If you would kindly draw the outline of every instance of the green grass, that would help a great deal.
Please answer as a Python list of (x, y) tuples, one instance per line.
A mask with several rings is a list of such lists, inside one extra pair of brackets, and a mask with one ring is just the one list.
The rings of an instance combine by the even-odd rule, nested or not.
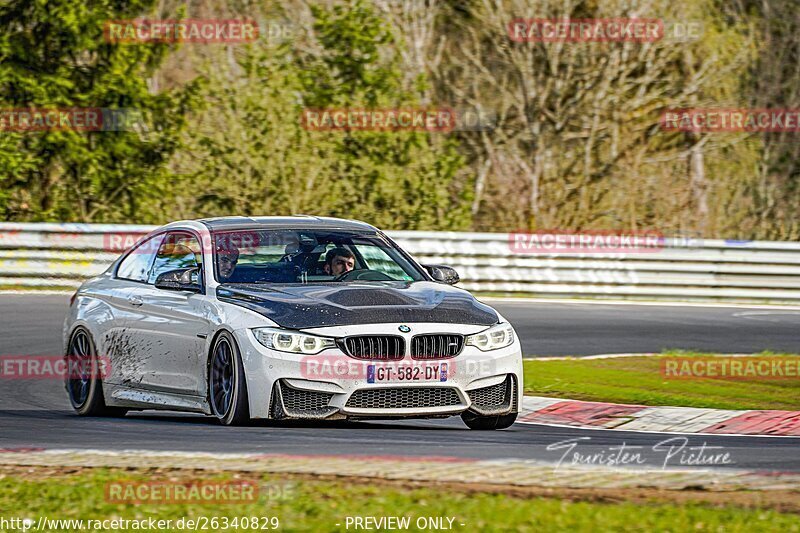
[[(26, 477), (10, 474), (0, 478), (0, 518), (27, 517), (37, 522), (40, 515), (53, 519), (74, 519), (147, 518), (176, 520), (180, 518), (255, 516), (276, 516), (283, 531), (343, 531), (346, 516), (409, 516), (414, 521), (419, 517), (455, 517), (454, 531), (689, 531), (800, 531), (800, 519), (795, 515), (768, 510), (719, 507), (696, 503), (679, 505), (664, 503), (643, 504), (574, 502), (555, 499), (514, 497), (500, 494), (457, 492), (434, 488), (407, 488), (356, 483), (262, 477), (260, 482), (280, 486), (289, 483), (291, 497), (278, 501), (268, 501), (265, 497), (253, 504), (201, 505), (109, 504), (104, 499), (106, 482), (122, 479), (152, 480), (143, 474), (97, 469), (74, 474), (46, 478)], [(216, 480), (231, 479), (217, 476)]]
[[(636, 357), (584, 360), (524, 360), (524, 384), (526, 394), (594, 401), (662, 406), (683, 406), (728, 409), (761, 409), (800, 410), (800, 378), (731, 380), (715, 378), (669, 379), (663, 376), (661, 366), (663, 357), (709, 357), (713, 355), (678, 351), (669, 351), (658, 357)], [(777, 357), (800, 358), (798, 355), (764, 353), (758, 357)]]

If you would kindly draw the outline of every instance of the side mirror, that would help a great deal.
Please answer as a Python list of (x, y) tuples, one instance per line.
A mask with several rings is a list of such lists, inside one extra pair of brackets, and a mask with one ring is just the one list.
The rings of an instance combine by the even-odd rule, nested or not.
[(460, 278), (456, 270), (451, 267), (442, 265), (423, 265), (423, 266), (429, 274), (435, 281), (451, 285), (453, 285), (459, 282)]
[(194, 268), (180, 269), (164, 272), (157, 277), (155, 283), (155, 288), (166, 290), (201, 292), (201, 287), (197, 280), (199, 273), (199, 268), (195, 267)]

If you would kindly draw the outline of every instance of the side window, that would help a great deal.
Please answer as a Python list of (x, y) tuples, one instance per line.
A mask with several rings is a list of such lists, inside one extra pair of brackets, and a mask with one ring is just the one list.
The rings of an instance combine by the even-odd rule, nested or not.
[[(174, 232), (167, 235), (160, 247), (156, 256), (153, 267), (148, 279), (148, 284), (154, 284), (159, 275), (169, 271), (197, 268), (198, 273), (202, 260), (202, 253), (200, 245), (196, 237), (191, 234)], [(193, 279), (196, 280), (197, 274), (193, 274)]]
[(147, 282), (153, 260), (164, 236), (163, 233), (141, 243), (132, 250), (119, 265), (116, 274), (118, 278), (141, 282)]

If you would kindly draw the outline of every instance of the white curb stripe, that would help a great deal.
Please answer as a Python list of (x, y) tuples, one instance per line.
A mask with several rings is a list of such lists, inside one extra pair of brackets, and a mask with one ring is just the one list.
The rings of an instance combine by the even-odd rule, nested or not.
[(542, 410), (552, 405), (563, 402), (564, 400), (556, 398), (552, 398), (531, 396), (524, 396), (522, 403), (522, 411), (527, 414)]
[[(733, 433), (705, 433), (704, 430), (715, 425), (751, 412), (753, 410), (724, 410), (720, 409), (664, 406), (660, 407), (644, 407), (640, 411), (634, 412), (599, 425), (545, 422), (537, 420), (526, 420), (527, 417), (558, 403), (588, 403), (577, 400), (532, 396), (524, 396), (520, 413), (516, 423), (593, 430), (627, 431), (653, 433), (698, 434), (731, 437), (745, 437), (800, 438), (794, 435), (745, 434)], [(590, 402), (594, 403), (603, 403), (610, 406), (621, 405), (603, 402)]]
[(668, 431), (699, 432), (720, 422), (739, 416), (747, 411), (670, 407), (652, 407), (643, 410), (633, 415), (630, 420), (619, 429), (627, 429), (658, 431)]

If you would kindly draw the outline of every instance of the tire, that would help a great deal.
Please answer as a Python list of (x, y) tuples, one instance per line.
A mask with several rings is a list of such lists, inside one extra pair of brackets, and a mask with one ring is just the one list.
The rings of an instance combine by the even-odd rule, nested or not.
[(230, 426), (244, 425), (250, 422), (248, 396), (245, 375), (240, 353), (235, 341), (230, 333), (223, 331), (217, 337), (212, 347), (209, 359), (209, 369), (208, 380), (209, 402), (212, 413), (223, 425)]
[(72, 407), (79, 416), (123, 416), (127, 413), (127, 409), (107, 406), (104, 399), (101, 376), (95, 345), (90, 333), (83, 327), (76, 329), (72, 334), (65, 357), (67, 364), (67, 374), (65, 378), (65, 385)]
[(461, 418), (468, 427), (473, 430), (492, 430), (505, 429), (511, 426), (516, 420), (518, 413), (512, 413), (504, 415), (488, 416), (482, 416), (468, 411), (461, 414)]

